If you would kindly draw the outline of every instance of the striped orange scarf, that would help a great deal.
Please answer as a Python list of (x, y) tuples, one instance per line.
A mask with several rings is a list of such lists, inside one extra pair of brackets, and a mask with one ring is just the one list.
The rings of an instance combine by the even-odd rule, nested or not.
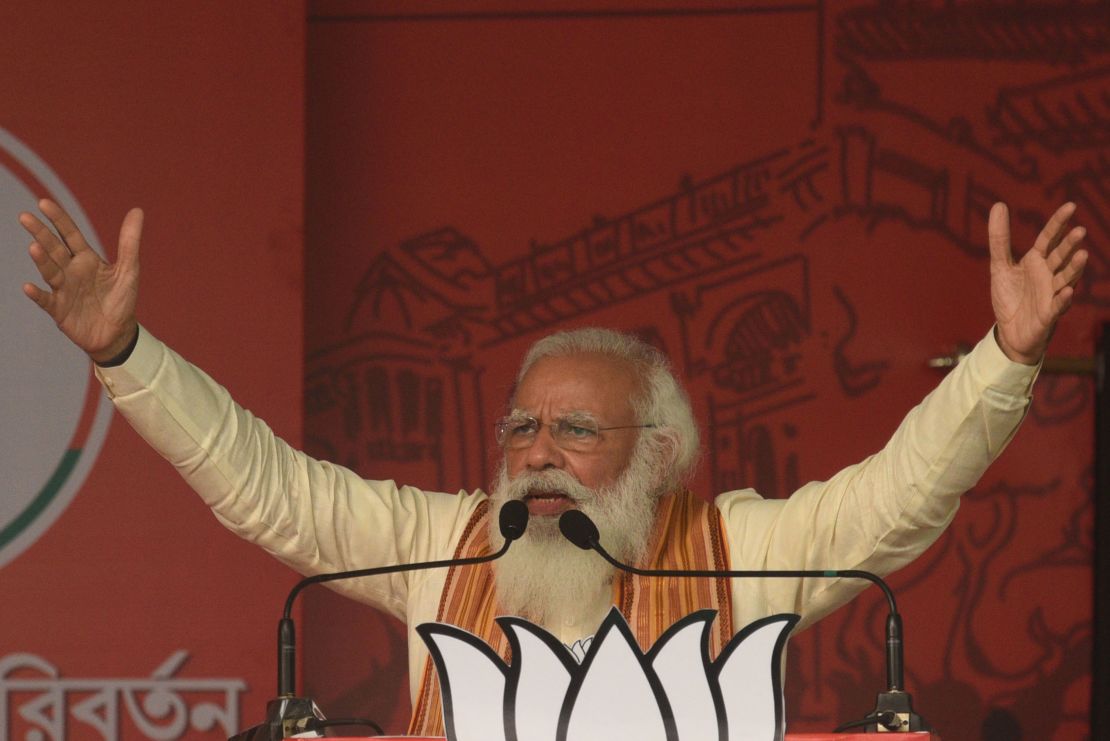
[[(730, 585), (727, 579), (696, 579), (640, 577), (621, 572), (613, 584), (613, 600), (629, 624), (642, 650), (647, 650), (669, 626), (698, 609), (713, 609), (719, 612), (710, 640), (710, 654), (713, 659), (732, 636)], [(717, 508), (686, 491), (660, 500), (646, 557), (639, 567), (655, 569), (728, 569), (730, 561)], [(491, 564), (450, 568), (439, 606), (437, 621), (459, 626), (482, 638), (508, 663), (510, 656), (509, 644), (493, 620), (499, 613)], [(441, 697), (432, 660), (427, 659), (408, 734), (420, 736), (444, 736)], [(491, 552), (488, 536), (489, 501), (482, 503), (469, 520), (454, 556), (458, 558), (484, 555)]]

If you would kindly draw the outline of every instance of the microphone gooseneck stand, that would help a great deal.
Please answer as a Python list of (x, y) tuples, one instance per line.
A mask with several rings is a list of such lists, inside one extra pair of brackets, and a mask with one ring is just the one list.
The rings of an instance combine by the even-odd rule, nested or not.
[(866, 718), (839, 726), (835, 732), (839, 733), (851, 728), (865, 727), (866, 732), (903, 732), (931, 730), (928, 725), (912, 708), (912, 697), (904, 689), (904, 654), (901, 617), (897, 610), (894, 594), (882, 578), (870, 572), (859, 570), (669, 570), (643, 569), (619, 562), (601, 546), (599, 531), (590, 518), (579, 510), (571, 509), (560, 515), (559, 526), (564, 537), (583, 550), (593, 550), (616, 568), (636, 575), (653, 577), (738, 578), (851, 578), (867, 580), (881, 589), (888, 603), (889, 612), (886, 624), (886, 653), (887, 689), (878, 694), (876, 709)]
[(297, 697), (295, 687), (295, 663), (296, 644), (295, 629), (291, 614), (295, 598), (310, 585), (353, 578), (376, 576), (420, 570), (487, 563), (502, 557), (513, 542), (524, 534), (529, 514), (526, 505), (520, 501), (514, 500), (505, 503), (499, 512), (499, 529), (505, 543), (495, 552), (484, 556), (413, 563), (313, 575), (297, 582), (288, 595), (278, 627), (277, 640), (278, 663), (277, 682), (278, 696), (267, 703), (266, 721), (231, 737), (228, 741), (277, 741), (300, 734), (318, 732), (328, 725), (370, 725), (380, 734), (382, 730), (375, 723), (361, 719), (327, 720), (311, 698)]

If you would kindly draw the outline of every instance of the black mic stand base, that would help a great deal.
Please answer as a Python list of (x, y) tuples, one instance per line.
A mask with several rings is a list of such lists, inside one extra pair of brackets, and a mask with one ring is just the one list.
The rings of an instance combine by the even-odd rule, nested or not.
[(879, 693), (876, 708), (873, 714), (877, 719), (875, 726), (866, 728), (866, 732), (904, 732), (931, 731), (932, 729), (922, 717), (914, 712), (912, 705), (912, 698), (910, 694), (903, 691), (894, 690)]
[(230, 737), (228, 741), (281, 741), (286, 738), (298, 737), (309, 738), (323, 738), (320, 722), (326, 718), (312, 699), (287, 696), (281, 696), (268, 702), (265, 722)]
[(866, 733), (903, 733), (933, 730), (925, 720), (912, 709), (912, 698), (907, 692), (896, 690), (890, 690), (879, 693), (875, 710), (868, 716), (860, 720), (843, 724), (836, 729), (836, 733), (846, 732), (860, 728)]

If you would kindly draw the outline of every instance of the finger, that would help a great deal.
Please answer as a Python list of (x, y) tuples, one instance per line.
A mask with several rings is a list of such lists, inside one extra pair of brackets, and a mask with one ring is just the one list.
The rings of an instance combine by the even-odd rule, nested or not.
[(1080, 243), (1086, 235), (1086, 230), (1082, 227), (1075, 227), (1069, 231), (1048, 256), (1046, 260), (1046, 265), (1054, 274), (1068, 263)]
[(1013, 264), (1013, 259), (1011, 247), (1008, 207), (1003, 203), (994, 203), (990, 211), (988, 219), (988, 240), (992, 267), (1007, 267)]
[(45, 291), (33, 284), (26, 282), (23, 286), (23, 290), (26, 295), (43, 309), (53, 316), (54, 297), (52, 293)]
[(42, 245), (37, 242), (32, 242), (27, 251), (42, 277), (53, 290), (57, 290), (64, 284), (64, 271), (53, 259)]
[(129, 271), (137, 270), (139, 262), (139, 251), (144, 220), (144, 212), (138, 208), (133, 208), (126, 215), (121, 225), (119, 238), (117, 258), (117, 263), (122, 270)]
[(1089, 253), (1085, 250), (1078, 250), (1064, 268), (1053, 277), (1053, 290), (1058, 293), (1066, 287), (1074, 287), (1078, 282), (1089, 259)]
[(40, 209), (52, 223), (57, 231), (60, 238), (73, 254), (90, 249), (88, 244), (76, 224), (66, 211), (53, 201), (49, 199), (42, 199), (39, 203)]
[(66, 265), (72, 256), (72, 252), (58, 237), (52, 229), (32, 214), (24, 212), (20, 214), (19, 220), (21, 225), (34, 239), (38, 243), (43, 246), (53, 259), (60, 265)]
[(1066, 286), (1055, 295), (1051, 304), (1051, 310), (1056, 320), (1065, 313), (1071, 305), (1074, 295), (1074, 289), (1070, 286)]
[[(1070, 221), (1070, 215), (1059, 224), (1056, 230), (1047, 241), (1045, 253), (1050, 256), (1066, 238), (1070, 234), (1072, 229)], [(1043, 228), (1042, 233), (1046, 232)], [(1072, 212), (1074, 215), (1074, 208)]]
[(1056, 211), (1049, 219), (1034, 242), (1033, 249), (1045, 256), (1057, 245), (1066, 232), (1069, 220), (1076, 210), (1076, 204), (1069, 202), (1061, 206)]

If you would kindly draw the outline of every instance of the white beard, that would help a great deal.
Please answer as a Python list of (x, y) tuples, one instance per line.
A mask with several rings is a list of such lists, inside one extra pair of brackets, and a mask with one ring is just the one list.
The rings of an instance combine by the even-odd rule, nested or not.
[[(542, 625), (560, 618), (592, 617), (585, 612), (593, 608), (593, 596), (612, 582), (614, 569), (596, 552), (579, 548), (566, 539), (558, 529), (558, 516), (532, 516), (522, 537), (511, 545), (506, 555), (493, 564), (499, 606), (508, 614), (522, 616)], [(510, 480), (503, 461), (499, 469), (491, 495), (490, 542), (497, 549), (503, 543), (496, 514), (506, 501), (523, 498), (529, 491), (556, 491), (566, 494), (598, 527), (601, 543), (614, 558), (625, 563), (636, 563), (644, 554), (653, 525), (662, 477), (644, 447), (638, 445), (628, 466), (614, 485), (596, 490), (585, 487), (567, 472), (558, 469), (536, 472), (525, 471)]]

